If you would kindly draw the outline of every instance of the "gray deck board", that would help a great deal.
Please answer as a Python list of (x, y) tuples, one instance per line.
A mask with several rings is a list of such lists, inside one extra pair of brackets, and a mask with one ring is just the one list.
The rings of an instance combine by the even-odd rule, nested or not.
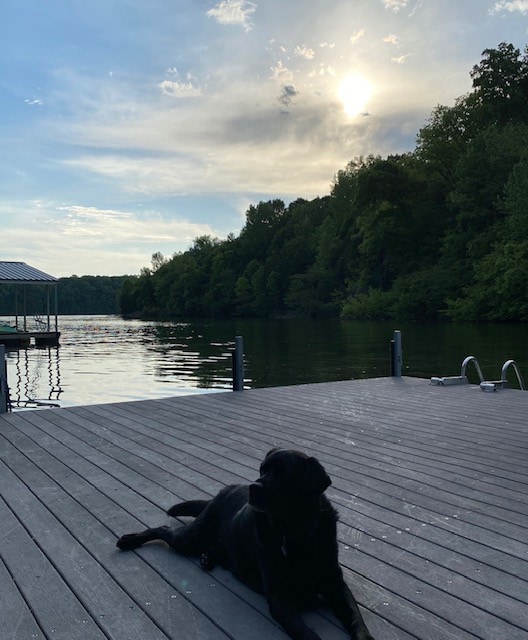
[(32, 613), (4, 563), (0, 561), (0, 583), (2, 587), (0, 591), (0, 610), (3, 614), (0, 618), (0, 637), (5, 638), (11, 638), (14, 640), (26, 640), (30, 638), (35, 637), (40, 633), (40, 628), (35, 618)]
[[(269, 616), (264, 599), (243, 586), (224, 570), (202, 571), (196, 563), (154, 543), (130, 554), (115, 550), (115, 539), (122, 533), (169, 521), (163, 512), (176, 501), (214, 495), (223, 485), (256, 479), (261, 459), (272, 446), (296, 447), (318, 456), (334, 480), (327, 492), (341, 514), (338, 532), (341, 564), (376, 640), (489, 640), (501, 637), (517, 640), (528, 638), (528, 394), (506, 390), (488, 395), (473, 387), (431, 387), (423, 380), (406, 378), (356, 381), (286, 387), (18, 413), (0, 417), (0, 636), (13, 639), (126, 640), (165, 640), (183, 637), (216, 640), (255, 638), (287, 639)], [(307, 620), (324, 640), (345, 640), (338, 624), (326, 610), (307, 614)]]

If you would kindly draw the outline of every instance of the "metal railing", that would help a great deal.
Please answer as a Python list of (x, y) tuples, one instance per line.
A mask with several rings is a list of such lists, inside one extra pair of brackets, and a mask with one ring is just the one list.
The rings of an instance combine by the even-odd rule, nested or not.
[(479, 379), (479, 385), (482, 391), (494, 391), (508, 387), (507, 376), (508, 369), (512, 367), (516, 375), (520, 390), (526, 391), (526, 387), (518, 365), (513, 359), (507, 360), (503, 365), (501, 371), (501, 376), (500, 380), (495, 380), (489, 381), (485, 380), (481, 369), (477, 359), (473, 356), (468, 356), (463, 360), (461, 368), (460, 376), (432, 377), (431, 384), (438, 386), (445, 386), (465, 384), (469, 383), (466, 373), (467, 367), (470, 363), (473, 363), (477, 372)]

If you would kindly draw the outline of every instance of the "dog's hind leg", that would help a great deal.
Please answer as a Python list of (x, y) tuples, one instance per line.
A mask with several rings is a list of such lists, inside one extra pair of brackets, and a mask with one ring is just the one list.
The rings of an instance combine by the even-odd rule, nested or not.
[(156, 540), (161, 540), (165, 542), (175, 550), (181, 554), (199, 556), (207, 546), (207, 542), (202, 534), (203, 528), (194, 523), (176, 528), (165, 526), (147, 529), (141, 532), (134, 533), (123, 535), (117, 542), (117, 547), (122, 550), (130, 550), (135, 549), (148, 542)]
[(210, 500), (192, 500), (184, 502), (173, 505), (169, 510), (168, 508), (167, 514), (172, 517), (181, 516), (188, 516), (197, 517), (207, 506), (210, 502)]

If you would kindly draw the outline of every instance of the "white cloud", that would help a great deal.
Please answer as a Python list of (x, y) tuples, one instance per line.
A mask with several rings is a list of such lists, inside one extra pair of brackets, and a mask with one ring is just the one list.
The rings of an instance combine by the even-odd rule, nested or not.
[(361, 29), (355, 32), (354, 32), (350, 38), (350, 43), (354, 44), (365, 35), (365, 29)]
[(400, 56), (391, 58), (391, 62), (395, 63), (396, 64), (403, 64), (406, 60), (411, 54), (405, 54)]
[(31, 106), (41, 106), (43, 105), (43, 101), (39, 99), (28, 99), (24, 100), (25, 103)]
[[(372, 150), (366, 139), (366, 124), (351, 128), (343, 116), (341, 106), (333, 96), (325, 98), (304, 89), (293, 114), (286, 116), (277, 106), (276, 86), (268, 86), (267, 94), (260, 93), (251, 85), (243, 85), (244, 94), (234, 90), (229, 96), (216, 96), (198, 105), (183, 104), (176, 110), (166, 109), (154, 117), (151, 113), (141, 112), (122, 121), (119, 127), (112, 127), (105, 116), (83, 128), (87, 151), (63, 162), (76, 174), (97, 176), (105, 180), (114, 190), (137, 197), (216, 195), (236, 196), (241, 191), (266, 197), (312, 197), (328, 193), (330, 181), (337, 170), (352, 157)], [(300, 90), (290, 82), (281, 82), (280, 89), (283, 104), (295, 98)]]
[(492, 13), (497, 13), (506, 11), (511, 13), (515, 12), (519, 12), (524, 15), (528, 13), (528, 0), (502, 0), (495, 3), (494, 7), (489, 11)]
[(315, 56), (315, 52), (314, 50), (303, 45), (304, 46), (297, 46), (294, 51), (295, 54), (299, 56), (303, 57), (309, 60), (313, 59)]
[(192, 84), (192, 82), (186, 82), (165, 80), (158, 85), (164, 95), (165, 95), (177, 98), (187, 98), (200, 96), (202, 93), (200, 89)]
[(383, 0), (385, 8), (390, 10), (396, 13), (405, 8), (408, 4), (409, 0)]
[(279, 61), (276, 66), (271, 68), (272, 73), (271, 78), (283, 82), (291, 81), (293, 79), (293, 75), (292, 71), (283, 65), (282, 61)]
[(199, 234), (212, 233), (210, 225), (202, 225), (183, 220), (167, 220), (155, 212), (137, 214), (136, 212), (117, 210), (99, 209), (95, 207), (79, 205), (63, 205), (56, 207), (57, 215), (47, 221), (56, 226), (59, 235), (67, 236), (88, 237), (97, 237), (108, 244), (123, 243), (147, 244), (151, 243), (172, 241), (179, 244), (186, 244)]
[[(189, 197), (236, 197), (242, 192), (258, 197), (310, 197), (327, 194), (333, 174), (358, 154), (399, 152), (412, 148), (416, 131), (429, 112), (432, 92), (409, 76), (407, 86), (397, 86), (396, 100), (389, 83), (383, 83), (380, 75), (366, 73), (377, 92), (369, 108), (377, 116), (350, 121), (345, 118), (338, 94), (339, 80), (352, 71), (363, 71), (364, 62), (355, 58), (350, 43), (350, 28), (346, 29), (334, 52), (330, 32), (314, 34), (301, 31), (289, 50), (291, 59), (277, 51), (283, 34), (279, 33), (270, 52), (270, 38), (266, 38), (258, 52), (248, 37), (236, 42), (237, 57), (226, 63), (211, 42), (201, 55), (213, 56), (215, 64), (206, 65), (200, 57), (182, 58), (164, 56), (163, 76), (142, 84), (140, 91), (126, 78), (119, 77), (115, 82), (80, 76), (73, 71), (61, 76), (61, 98), (70, 108), (67, 118), (46, 115), (47, 132), (63, 143), (66, 153), (54, 161), (54, 166), (73, 178), (70, 183), (84, 182), (110, 194), (123, 194), (127, 198)], [(71, 217), (72, 211), (63, 211), (67, 232), (97, 239), (102, 227), (87, 223), (87, 215)], [(297, 55), (307, 51), (310, 43), (327, 43), (322, 49), (314, 45), (316, 60), (307, 66), (294, 56), (295, 41), (300, 44)], [(400, 99), (413, 102), (405, 117), (411, 122), (409, 134), (399, 136)], [(389, 106), (393, 122), (393, 140), (385, 145), (386, 133), (379, 134), (380, 123)], [(377, 45), (369, 62), (375, 65), (380, 58), (386, 68), (388, 55)], [(379, 38), (398, 28), (385, 24)], [(263, 50), (279, 56), (270, 60), (261, 54)], [(201, 83), (186, 72), (191, 68)], [(355, 34), (358, 39), (366, 32), (362, 29)], [(407, 57), (393, 60), (402, 64)], [(80, 96), (74, 103), (71, 95)]]
[(207, 15), (217, 20), (220, 24), (231, 25), (237, 25), (242, 27), (248, 32), (252, 27), (251, 16), (255, 13), (257, 5), (247, 0), (222, 0), (217, 6), (207, 11)]
[[(352, 158), (361, 154), (405, 151), (412, 147), (417, 128), (428, 114), (431, 93), (412, 77), (406, 87), (399, 85), (395, 101), (389, 83), (384, 94), (374, 74), (368, 77), (377, 88), (376, 97), (368, 107), (377, 117), (357, 119), (354, 123), (345, 118), (338, 94), (339, 79), (361, 65), (350, 54), (350, 29), (346, 31), (335, 52), (328, 34), (320, 34), (316, 42), (327, 42), (324, 48), (315, 47), (315, 62), (307, 65), (294, 60), (294, 43), (289, 50), (291, 58), (281, 54), (271, 61), (256, 52), (254, 59), (245, 54), (254, 50), (248, 41), (235, 61), (207, 67), (197, 58), (181, 59), (165, 56), (164, 77), (148, 82), (149, 92), (141, 91), (121, 78), (113, 82), (80, 76), (72, 71), (63, 79), (65, 97), (79, 96), (67, 118), (47, 116), (47, 131), (64, 144), (68, 152), (53, 164), (72, 178), (71, 183), (92, 184), (115, 200), (116, 193), (128, 199), (187, 198), (190, 202), (199, 197), (234, 199), (242, 193), (252, 195), (252, 199), (311, 197), (328, 194), (332, 176)], [(109, 215), (103, 203), (103, 213), (84, 210), (82, 216), (73, 210), (63, 211), (64, 229), (70, 237), (104, 241), (103, 226), (95, 223), (96, 216)], [(413, 119), (406, 112), (410, 133), (399, 136), (399, 99), (408, 101), (413, 95)], [(387, 133), (379, 133), (380, 124), (389, 103), (395, 133), (389, 142)], [(300, 33), (298, 41), (307, 50), (313, 34)], [(127, 220), (123, 211), (119, 219), (111, 218), (113, 224)], [(379, 38), (391, 32), (391, 26), (384, 26)], [(200, 84), (186, 70), (191, 68), (200, 78)], [(278, 54), (278, 38), (270, 55)], [(202, 82), (207, 91), (198, 92)], [(268, 47), (271, 39), (267, 39), (262, 47)], [(385, 52), (382, 64), (388, 64)], [(76, 192), (74, 198), (86, 197)], [(198, 213), (194, 207), (188, 215)], [(133, 216), (130, 224), (137, 226)]]
[(415, 15), (418, 10), (422, 8), (423, 0), (417, 0), (413, 8), (409, 13), (409, 17), (413, 17)]
[(393, 34), (389, 34), (389, 35), (383, 38), (383, 42), (385, 42), (391, 44), (396, 45), (399, 43), (399, 39), (397, 35)]
[(160, 250), (167, 255), (186, 249), (198, 235), (218, 235), (210, 225), (194, 223), (184, 219), (168, 219), (153, 211), (140, 213), (133, 211), (105, 209), (81, 205), (58, 205), (52, 202), (32, 201), (31, 202), (8, 203), (6, 210), (0, 209), (2, 216), (10, 215), (12, 219), (10, 226), (3, 231), (4, 259), (25, 260), (58, 277), (71, 274), (116, 275), (138, 273), (143, 266), (149, 263), (151, 254)]
[(321, 64), (319, 68), (311, 71), (309, 75), (311, 78), (318, 76), (322, 77), (324, 76), (337, 77), (337, 73), (335, 68), (331, 65)]

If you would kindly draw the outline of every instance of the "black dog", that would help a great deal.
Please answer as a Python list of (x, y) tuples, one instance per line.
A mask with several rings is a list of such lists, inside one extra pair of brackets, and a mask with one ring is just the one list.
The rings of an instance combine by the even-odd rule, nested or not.
[(225, 487), (214, 499), (183, 502), (168, 510), (169, 516), (192, 516), (196, 518), (192, 523), (175, 528), (164, 526), (122, 536), (116, 544), (122, 550), (134, 549), (151, 540), (163, 540), (181, 554), (200, 556), (203, 568), (210, 569), (217, 563), (229, 570), (243, 582), (266, 596), (271, 614), (294, 640), (318, 640), (319, 636), (304, 624), (299, 612), (301, 607), (314, 606), (319, 595), (324, 598), (353, 640), (373, 640), (366, 627), (353, 595), (345, 582), (338, 561), (336, 534), (337, 512), (323, 493), (332, 482), (317, 459), (296, 451), (272, 449), (267, 455), (260, 467), (260, 478), (250, 485), (233, 485)]

